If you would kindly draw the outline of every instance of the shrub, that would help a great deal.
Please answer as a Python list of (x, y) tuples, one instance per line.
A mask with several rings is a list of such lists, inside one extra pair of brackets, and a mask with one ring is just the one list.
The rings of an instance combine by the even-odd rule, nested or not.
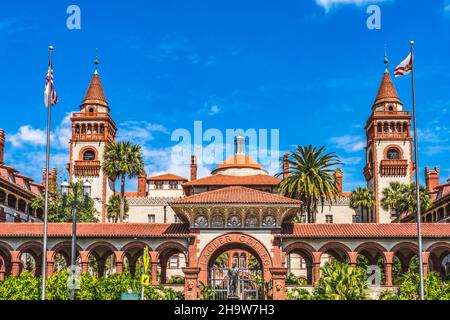
[(300, 288), (294, 288), (287, 291), (287, 300), (313, 300), (313, 296), (312, 295), (308, 290)]

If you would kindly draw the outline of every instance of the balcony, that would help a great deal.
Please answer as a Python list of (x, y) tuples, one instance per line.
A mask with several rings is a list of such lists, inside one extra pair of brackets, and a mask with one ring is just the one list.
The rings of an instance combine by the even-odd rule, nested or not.
[(74, 174), (78, 176), (99, 176), (101, 166), (100, 161), (75, 161), (74, 170)]
[(381, 163), (381, 175), (384, 176), (405, 176), (407, 175), (408, 167), (408, 161), (406, 160), (400, 160), (396, 159), (394, 160), (382, 160)]

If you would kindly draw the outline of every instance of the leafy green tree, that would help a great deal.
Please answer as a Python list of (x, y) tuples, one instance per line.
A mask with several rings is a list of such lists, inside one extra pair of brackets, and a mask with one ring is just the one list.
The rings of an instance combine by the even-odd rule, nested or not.
[[(53, 193), (49, 193), (49, 203), (48, 218), (49, 222), (60, 223), (72, 221), (72, 203), (74, 199), (74, 188), (70, 188), (66, 201), (66, 206), (63, 205), (63, 197), (60, 190), (57, 190)], [(77, 221), (81, 223), (85, 223), (98, 222), (98, 212), (95, 208), (95, 199), (88, 197), (86, 204), (85, 201), (85, 197), (83, 193), (83, 188), (81, 183), (77, 183)], [(41, 195), (33, 199), (31, 206), (34, 209), (39, 209), (44, 210), (45, 200), (45, 195)]]
[(319, 281), (315, 288), (314, 294), (316, 299), (337, 300), (362, 300), (367, 299), (367, 291), (368, 287), (366, 270), (359, 267), (352, 268), (348, 263), (341, 263), (335, 260), (333, 260), (320, 269), (322, 273)]
[[(119, 221), (120, 213), (120, 196), (116, 194), (110, 197), (108, 203), (106, 207), (108, 221), (116, 223)], [(124, 214), (124, 215), (125, 220), (128, 216), (129, 207), (127, 199), (125, 199)]]
[[(416, 197), (416, 187), (414, 183), (410, 184), (402, 184), (398, 182), (391, 182), (387, 188), (383, 189), (382, 193), (382, 197), (380, 202), (383, 209), (387, 211), (395, 211), (399, 215), (403, 213), (416, 214), (417, 210), (416, 209), (417, 204)], [(427, 212), (431, 206), (431, 198), (428, 191), (426, 187), (420, 185), (419, 192), (421, 207), (421, 212)]]
[[(335, 153), (324, 153), (326, 148), (324, 147), (317, 148), (311, 145), (307, 146), (298, 146), (296, 150), (289, 153), (288, 161), (289, 167), (289, 176), (280, 183), (279, 190), (280, 194), (293, 198), (301, 200), (303, 204), (302, 210), (306, 209), (309, 223), (315, 223), (318, 205), (324, 206), (327, 201), (331, 202), (339, 195), (339, 191), (336, 187), (334, 181), (335, 166), (341, 164)], [(279, 173), (278, 176), (282, 175), (284, 173)]]
[(312, 294), (307, 290), (302, 288), (293, 288), (287, 291), (287, 300), (313, 300), (314, 298)]
[(0, 300), (39, 300), (40, 277), (35, 277), (30, 273), (26, 272), (14, 277), (9, 277), (4, 280), (0, 282)]
[(368, 213), (370, 211), (369, 210), (375, 207), (375, 193), (371, 190), (367, 188), (363, 187), (358, 187), (356, 190), (352, 191), (350, 198), (350, 207), (353, 209), (358, 209), (359, 207), (362, 217), (363, 215), (363, 209), (366, 209)]
[(123, 223), (125, 214), (125, 183), (126, 177), (133, 178), (143, 173), (144, 169), (143, 155), (142, 153), (141, 146), (132, 144), (131, 142), (119, 142), (115, 144), (108, 144), (105, 149), (104, 161), (103, 164), (102, 169), (105, 174), (114, 180), (118, 177), (120, 177), (120, 183), (121, 187), (120, 194), (120, 200), (119, 221)]

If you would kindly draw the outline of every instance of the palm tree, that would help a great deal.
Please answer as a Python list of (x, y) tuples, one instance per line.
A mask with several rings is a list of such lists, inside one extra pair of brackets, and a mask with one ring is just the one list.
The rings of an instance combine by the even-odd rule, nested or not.
[(382, 198), (380, 202), (382, 208), (386, 211), (394, 211), (398, 216), (398, 223), (399, 221), (399, 215), (401, 211), (403, 199), (403, 194), (405, 190), (405, 185), (396, 181), (390, 182), (390, 183), (388, 188), (383, 189), (382, 194)]
[(361, 214), (361, 220), (362, 222), (366, 222), (363, 218), (363, 209), (366, 209), (368, 214), (370, 208), (371, 209), (375, 207), (375, 193), (371, 190), (367, 188), (363, 187), (358, 187), (356, 190), (352, 191), (350, 198), (350, 207), (353, 209), (358, 209), (359, 207)]
[(141, 146), (132, 144), (131, 142), (119, 142), (115, 144), (108, 144), (105, 149), (105, 159), (102, 166), (103, 172), (114, 180), (119, 176), (121, 180), (120, 203), (119, 221), (123, 222), (125, 211), (125, 180), (127, 175), (129, 179), (136, 177), (144, 172), (144, 166)]
[[(387, 211), (391, 210), (396, 212), (398, 216), (398, 222), (400, 222), (400, 214), (403, 213), (415, 214), (417, 212), (416, 191), (416, 187), (414, 183), (410, 184), (402, 184), (398, 182), (391, 182), (388, 188), (385, 188), (382, 192), (381, 207)], [(426, 187), (420, 185), (419, 192), (421, 208), (421, 212), (426, 212), (430, 208), (431, 204), (431, 200), (430, 196)]]
[[(119, 219), (120, 215), (120, 196), (116, 194), (115, 194), (110, 197), (107, 205), (106, 206), (107, 215), (108, 221), (113, 221), (111, 222), (117, 223)], [(126, 218), (127, 217), (127, 213), (129, 210), (128, 202), (125, 198), (124, 214), (124, 218)]]
[[(304, 207), (307, 210), (308, 222), (315, 223), (318, 203), (323, 207), (326, 201), (332, 202), (340, 193), (334, 183), (335, 166), (341, 164), (335, 153), (324, 153), (326, 148), (324, 146), (317, 148), (310, 145), (308, 146), (298, 146), (296, 150), (292, 151), (288, 154), (289, 176), (280, 183), (279, 188), (279, 193), (289, 197), (301, 200), (303, 202), (302, 211)], [(278, 176), (283, 175), (280, 172)]]

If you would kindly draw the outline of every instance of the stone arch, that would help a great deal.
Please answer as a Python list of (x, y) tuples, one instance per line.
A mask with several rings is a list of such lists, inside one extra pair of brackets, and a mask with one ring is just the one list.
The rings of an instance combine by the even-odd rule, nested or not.
[(429, 246), (426, 250), (429, 254), (428, 262), (430, 267), (430, 271), (436, 272), (442, 276), (440, 277), (445, 277), (449, 274), (450, 264), (450, 260), (448, 266), (443, 266), (444, 259), (450, 255), (450, 243), (446, 242), (439, 242)]
[(377, 260), (377, 258), (381, 257), (382, 258), (384, 262), (386, 262), (386, 258), (384, 253), (388, 251), (380, 244), (375, 242), (366, 242), (361, 244), (354, 250), (354, 251), (364, 256), (368, 259), (370, 264), (376, 264)]
[[(33, 241), (28, 241), (22, 244), (17, 250), (19, 253), (18, 257), (22, 261), (20, 271), (21, 273), (25, 267), (26, 268), (27, 266), (23, 264), (23, 255), (27, 253), (27, 258), (31, 257), (34, 261), (30, 261), (30, 263), (34, 263), (34, 272), (31, 273), (37, 274), (36, 275), (41, 273), (42, 261), (41, 262), (42, 252), (42, 243), (32, 240)], [(31, 267), (33, 266), (28, 266)]]
[(391, 145), (386, 146), (383, 151), (384, 157), (384, 159), (388, 159), (388, 152), (391, 150), (395, 150), (398, 154), (399, 160), (404, 159), (404, 156), (402, 148), (400, 146), (393, 144), (389, 144)]
[(97, 276), (102, 277), (105, 275), (106, 263), (109, 259), (110, 263), (110, 268), (109, 272), (112, 273), (114, 272), (115, 264), (115, 256), (114, 252), (118, 250), (114, 245), (109, 242), (105, 241), (98, 241), (100, 242), (95, 242), (90, 245), (87, 249), (88, 253), (88, 259), (90, 264), (96, 266)]
[(169, 241), (162, 244), (157, 247), (156, 252), (157, 252), (156, 259), (159, 263), (160, 267), (160, 283), (164, 284), (167, 280), (167, 265), (170, 258), (175, 255), (183, 254), (185, 260), (186, 266), (188, 263), (187, 248), (183, 245), (177, 242), (173, 241)]
[(265, 281), (271, 280), (270, 270), (268, 269), (272, 268), (273, 264), (272, 258), (267, 248), (257, 239), (250, 235), (236, 232), (237, 233), (226, 233), (215, 238), (208, 243), (200, 253), (197, 265), (200, 269), (199, 280), (207, 284), (207, 277), (208, 269), (212, 262), (222, 253), (232, 249), (241, 249), (249, 252), (258, 260), (262, 269)]
[(0, 241), (0, 281), (11, 274), (12, 263), (12, 259), (10, 251), (13, 251), (12, 247), (8, 244)]
[(283, 250), (285, 254), (286, 260), (289, 255), (295, 253), (300, 255), (303, 260), (305, 260), (306, 266), (306, 276), (300, 276), (297, 278), (304, 278), (307, 282), (307, 284), (312, 285), (313, 283), (313, 277), (314, 257), (313, 253), (316, 250), (312, 246), (306, 243), (302, 242), (294, 242), (289, 245)]
[(79, 152), (79, 158), (77, 159), (84, 160), (84, 155), (86, 151), (92, 151), (94, 153), (95, 159), (93, 160), (98, 160), (98, 151), (95, 147), (91, 146), (86, 146), (82, 148), (81, 149)]
[(339, 261), (346, 261), (350, 262), (350, 257), (348, 253), (349, 252), (351, 252), (350, 248), (344, 244), (339, 242), (329, 242), (322, 246), (318, 251), (323, 253), (322, 254), (326, 253), (330, 255)]
[[(116, 258), (123, 262), (124, 270), (128, 270), (128, 271), (132, 276), (136, 276), (137, 266), (140, 262), (139, 261), (143, 255), (145, 247), (149, 247), (149, 252), (153, 250), (148, 244), (143, 241), (136, 240), (129, 242), (122, 247), (120, 251), (122, 255)], [(152, 260), (152, 257), (149, 258)]]
[[(58, 267), (57, 262), (58, 255), (62, 256), (64, 258), (66, 266), (70, 266), (71, 262), (71, 248), (72, 244), (71, 241), (63, 241), (59, 243), (58, 243), (51, 248), (51, 251), (53, 252), (52, 259), (53, 263), (54, 261), (54, 271), (58, 271)], [(76, 259), (75, 257), (76, 264), (80, 264), (81, 262), (80, 257), (80, 253), (82, 249), (77, 243), (76, 250)]]
[(393, 252), (394, 256), (398, 258), (400, 261), (401, 265), (402, 273), (407, 272), (409, 269), (410, 264), (413, 257), (418, 255), (419, 252), (417, 244), (410, 242), (401, 242), (392, 247), (390, 251)]

